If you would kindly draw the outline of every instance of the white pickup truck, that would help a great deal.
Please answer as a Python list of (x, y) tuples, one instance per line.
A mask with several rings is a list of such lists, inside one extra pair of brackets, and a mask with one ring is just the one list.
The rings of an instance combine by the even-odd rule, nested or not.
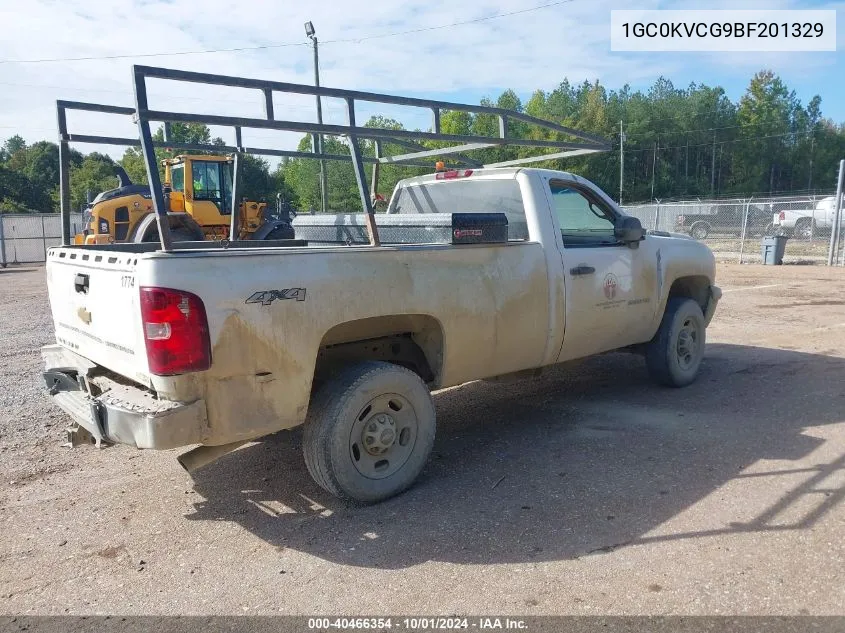
[(74, 418), (78, 432), (95, 443), (123, 443), (145, 450), (201, 445), (179, 458), (190, 471), (248, 441), (304, 424), (304, 458), (315, 482), (334, 495), (359, 502), (379, 501), (410, 487), (427, 461), (435, 436), (435, 412), (430, 391), (471, 381), (515, 374), (621, 348), (642, 352), (650, 373), (659, 384), (681, 387), (695, 380), (704, 353), (705, 333), (721, 294), (715, 283), (714, 257), (706, 246), (684, 236), (646, 231), (591, 182), (569, 173), (528, 167), (446, 171), (399, 182), (386, 212), (375, 215), (383, 243), (378, 247), (361, 242), (366, 218), (357, 215), (300, 216), (294, 224), (299, 241), (287, 246), (212, 247), (199, 244), (165, 253), (156, 243), (53, 247), (47, 254), (46, 272), (57, 343), (43, 348), (47, 384), (54, 401)]
[(791, 236), (798, 239), (809, 239), (820, 234), (829, 235), (833, 225), (835, 210), (835, 196), (830, 196), (821, 199), (813, 206), (809, 208), (791, 203), (783, 204), (781, 209), (774, 212), (772, 222), (776, 233)]

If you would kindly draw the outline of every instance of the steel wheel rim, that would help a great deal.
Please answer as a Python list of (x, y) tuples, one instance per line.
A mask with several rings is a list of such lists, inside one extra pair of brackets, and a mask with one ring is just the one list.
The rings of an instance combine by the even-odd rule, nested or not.
[(677, 337), (676, 352), (679, 366), (684, 370), (688, 370), (693, 367), (697, 360), (700, 347), (699, 327), (693, 318), (685, 319)]
[(356, 417), (349, 436), (349, 455), (357, 471), (363, 476), (369, 479), (383, 479), (391, 476), (401, 469), (411, 456), (418, 434), (419, 424), (415, 410), (409, 401), (401, 395), (392, 393), (378, 395), (363, 406)]
[(700, 228), (696, 228), (693, 232), (693, 237), (698, 240), (704, 239), (706, 236), (706, 231), (702, 228), (698, 227)]

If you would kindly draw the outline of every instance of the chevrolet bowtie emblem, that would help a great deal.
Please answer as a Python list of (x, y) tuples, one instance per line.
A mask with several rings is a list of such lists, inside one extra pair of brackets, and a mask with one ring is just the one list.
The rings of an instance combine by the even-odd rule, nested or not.
[(77, 314), (82, 321), (87, 324), (90, 324), (92, 320), (92, 316), (90, 311), (88, 311), (85, 307), (81, 307), (77, 309)]

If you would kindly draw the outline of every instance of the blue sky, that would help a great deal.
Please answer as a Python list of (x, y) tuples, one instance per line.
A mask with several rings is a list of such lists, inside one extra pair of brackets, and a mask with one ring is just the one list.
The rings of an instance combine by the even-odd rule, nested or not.
[[(532, 11), (552, 0), (486, 0), (468, 3), (440, 3), (429, 0), (369, 0), (366, 4), (313, 0), (307, 3), (251, 1), (234, 10), (231, 0), (113, 0), (109, 2), (29, 0), (26, 5), (0, 0), (0, 24), (4, 24), (0, 53), (0, 79), (0, 140), (18, 131), (28, 140), (55, 139), (55, 99), (61, 98), (131, 105), (130, 66), (136, 63), (306, 83), (312, 82), (311, 52), (302, 25), (312, 19), (321, 40), (321, 78), (325, 85), (473, 102), (512, 87), (526, 100), (534, 89), (552, 90), (564, 77), (573, 82), (598, 79), (610, 89), (626, 84), (645, 89), (663, 74), (681, 88), (692, 82), (723, 86), (734, 100), (742, 95), (752, 74), (764, 67), (776, 71), (805, 103), (815, 94), (821, 94), (823, 113), (838, 122), (845, 122), (845, 89), (841, 80), (843, 65), (840, 52), (786, 54), (612, 53), (609, 48), (610, 9), (749, 8), (784, 9), (845, 7), (845, 2), (771, 0), (753, 1), (640, 0), (635, 4), (613, 0), (574, 0)], [(162, 86), (152, 87), (153, 107), (227, 114), (258, 114), (261, 100), (242, 92)], [(257, 51), (13, 64), (7, 60), (101, 57), (270, 45), (287, 44)], [(94, 115), (70, 121), (78, 132), (135, 135), (130, 121)], [(314, 120), (313, 101), (309, 98), (278, 99), (276, 108), (302, 120)], [(413, 112), (388, 111), (409, 126), (427, 126), (428, 116)], [(254, 139), (290, 147), (298, 137), (261, 132)], [(447, 28), (439, 26), (515, 11), (519, 13)], [(328, 121), (342, 121), (339, 104), (326, 103)], [(397, 36), (382, 35), (417, 29), (430, 29)]]

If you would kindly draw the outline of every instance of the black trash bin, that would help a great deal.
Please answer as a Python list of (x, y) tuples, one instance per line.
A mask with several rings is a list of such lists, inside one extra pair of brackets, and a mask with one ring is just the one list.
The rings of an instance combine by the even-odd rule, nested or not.
[(765, 265), (782, 265), (786, 244), (788, 237), (779, 235), (777, 236), (767, 236), (762, 238), (761, 247), (762, 263)]

